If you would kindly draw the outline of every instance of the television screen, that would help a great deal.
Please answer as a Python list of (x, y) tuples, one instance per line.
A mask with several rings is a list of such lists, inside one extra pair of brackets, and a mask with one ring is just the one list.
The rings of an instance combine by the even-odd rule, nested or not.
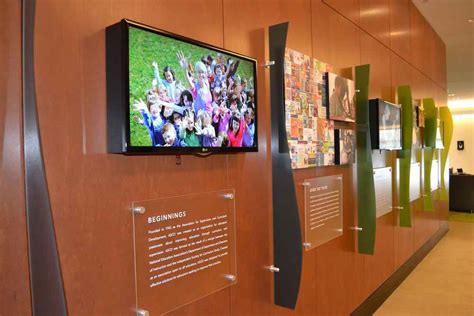
[(328, 89), (328, 100), (327, 104), (329, 105), (329, 119), (334, 120), (350, 122), (355, 122), (356, 115), (355, 108), (355, 82), (332, 73), (328, 72), (326, 76)]
[(124, 20), (107, 29), (107, 63), (109, 138), (109, 151), (127, 153), (167, 153), (171, 154), (246, 151), (257, 151), (257, 115), (256, 60), (180, 36), (159, 30), (133, 22)]
[(374, 99), (369, 101), (370, 128), (372, 149), (389, 150), (394, 150), (401, 149), (401, 106), (397, 104), (392, 103), (379, 99)]

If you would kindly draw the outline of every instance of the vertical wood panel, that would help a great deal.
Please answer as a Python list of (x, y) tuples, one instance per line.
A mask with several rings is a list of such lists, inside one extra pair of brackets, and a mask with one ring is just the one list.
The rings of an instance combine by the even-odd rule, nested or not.
[[(377, 218), (376, 225), (376, 238), (375, 251), (373, 256), (363, 256), (363, 271), (364, 281), (362, 284), (361, 291), (366, 299), (383, 281), (387, 279), (394, 270), (394, 213), (391, 212), (381, 217)], [(364, 32), (361, 32), (361, 64), (371, 64), (370, 72), (369, 93), (369, 98), (381, 98), (385, 100), (392, 100), (391, 56), (390, 50)], [(392, 166), (392, 171), (394, 164), (394, 153), (386, 151), (373, 151), (373, 160), (374, 168)]]
[(407, 61), (411, 60), (410, 28), (410, 0), (390, 0), (390, 37), (391, 49), (395, 52), (401, 56)]
[(355, 171), (353, 165), (318, 168), (318, 176), (342, 174), (343, 178), (343, 235), (317, 248), (316, 275), (317, 281), (317, 315), (344, 315), (348, 314), (362, 301), (363, 297), (360, 287), (364, 281), (362, 275), (363, 261), (363, 257), (357, 254), (356, 231), (349, 228), (356, 226), (356, 194), (354, 185), (356, 181), (353, 177)]
[(359, 0), (321, 0), (326, 3), (337, 11), (342, 15), (349, 19), (353, 22), (357, 24), (359, 23)]
[[(257, 311), (261, 315), (271, 315), (273, 294), (270, 290), (272, 286), (273, 274), (264, 268), (272, 263), (271, 241), (272, 234), (271, 205), (266, 197), (266, 191), (270, 184), (271, 165), (267, 158), (269, 154), (267, 150), (270, 145), (266, 136), (270, 126), (269, 122), (270, 112), (266, 75), (269, 70), (259, 66), (258, 71), (258, 120), (259, 152), (255, 153), (239, 155), (229, 155), (229, 178), (230, 186), (236, 188), (236, 208), (239, 213), (237, 221), (237, 257), (238, 283), (231, 288), (232, 298), (232, 313), (239, 315), (249, 315)], [(224, 2), (224, 48), (257, 58), (259, 65), (265, 60), (265, 31), (259, 11), (264, 8), (263, 3), (249, 0), (228, 1)]]
[(425, 68), (426, 48), (425, 27), (425, 21), (423, 17), (419, 11), (414, 4), (410, 1), (410, 34), (411, 56), (411, 63), (417, 68), (422, 71), (426, 71)]
[(367, 297), (391, 275), (394, 271), (394, 212), (391, 212), (381, 217), (377, 218), (375, 251), (373, 256), (364, 256), (364, 273), (365, 281), (363, 284), (363, 293)]
[[(51, 198), (64, 277), (66, 294), (71, 314), (127, 314), (135, 304), (132, 225), (132, 217), (129, 208), (133, 201), (190, 193), (196, 193), (227, 188), (227, 163), (224, 155), (202, 159), (194, 157), (183, 157), (181, 166), (176, 165), (174, 156), (160, 157), (131, 157), (105, 154), (105, 49), (104, 45), (105, 27), (125, 17), (141, 21), (220, 46), (223, 44), (222, 16), (222, 1), (193, 1), (193, 10), (189, 10), (189, 2), (184, 1), (90, 2), (43, 1), (38, 3), (36, 54), (38, 81), (38, 105), (43, 138), (46, 169), (50, 186)], [(230, 290), (228, 289), (176, 312), (182, 314), (197, 314), (212, 310), (222, 315), (230, 313)], [(179, 18), (170, 18), (169, 12), (180, 12)]]
[(412, 219), (412, 227), (401, 227), (398, 225), (395, 226), (394, 231), (394, 270), (398, 269), (414, 252), (414, 215), (414, 203), (411, 203), (410, 215)]
[(362, 28), (386, 46), (390, 48), (390, 25), (389, 4), (389, 0), (359, 0), (360, 27)]
[(24, 187), (22, 159), (22, 105), (21, 54), (21, 2), (12, 0), (2, 2), (0, 12), (0, 66), (1, 71), (0, 76), (0, 211), (0, 279), (0, 315), (26, 315), (31, 314), (29, 283), (28, 259)]
[(392, 94), (392, 99), (394, 102), (398, 102), (397, 89), (398, 86), (407, 85), (412, 86), (411, 73), (411, 68), (409, 64), (391, 51), (391, 72)]
[(361, 42), (360, 40), (361, 56), (361, 64), (370, 64), (369, 98), (369, 99), (380, 98), (387, 100), (391, 99), (392, 95), (391, 87), (390, 64), (390, 50), (368, 35), (364, 32), (360, 33)]
[(321, 61), (331, 64), (333, 67), (333, 72), (340, 74), (343, 69), (352, 68), (356, 65), (360, 64), (360, 54), (359, 29), (352, 23), (330, 7), (318, 0), (312, 0), (312, 11), (313, 57)]
[[(412, 227), (399, 227), (399, 212), (395, 212), (394, 217), (395, 217), (394, 238), (394, 268), (395, 270), (403, 264), (414, 252), (414, 223), (412, 223)], [(391, 51), (391, 79), (393, 91), (393, 97), (392, 101), (398, 102), (397, 87), (403, 85), (411, 85), (411, 66), (404, 60)], [(411, 203), (410, 215), (412, 219), (414, 217), (413, 204)], [(399, 205), (396, 201), (394, 205)]]
[[(355, 210), (355, 185), (356, 181), (353, 177), (353, 166), (335, 166), (329, 167), (316, 168), (313, 174), (320, 176), (343, 174), (343, 235), (321, 246), (316, 249), (316, 288), (317, 298), (316, 303), (317, 315), (338, 315), (349, 314), (359, 303), (362, 299), (359, 289), (359, 277), (362, 272), (362, 259), (356, 253), (356, 233), (348, 228), (356, 225)], [(359, 28), (334, 9), (321, 1), (313, 0), (312, 5), (313, 54), (314, 58), (331, 64), (335, 73), (346, 76), (351, 76), (345, 72), (360, 63), (360, 55)]]

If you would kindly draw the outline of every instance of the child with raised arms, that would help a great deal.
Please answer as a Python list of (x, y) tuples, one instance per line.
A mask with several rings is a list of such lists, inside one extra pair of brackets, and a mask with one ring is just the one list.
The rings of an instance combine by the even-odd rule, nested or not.
[(209, 83), (208, 76), (208, 70), (206, 66), (202, 61), (198, 61), (195, 66), (194, 70), (194, 74), (197, 79), (195, 83), (188, 71), (189, 67), (188, 61), (181, 50), (177, 52), (177, 57), (181, 66), (183, 70), (191, 92), (193, 97), (194, 103), (194, 109), (195, 113), (199, 113), (200, 110), (204, 110), (210, 115), (212, 115), (212, 96)]

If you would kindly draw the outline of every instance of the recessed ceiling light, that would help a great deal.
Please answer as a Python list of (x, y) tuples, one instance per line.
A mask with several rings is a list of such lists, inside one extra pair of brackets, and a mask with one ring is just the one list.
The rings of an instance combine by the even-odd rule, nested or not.
[(468, 21), (469, 23), (473, 23), (474, 22), (474, 18), (469, 18)]

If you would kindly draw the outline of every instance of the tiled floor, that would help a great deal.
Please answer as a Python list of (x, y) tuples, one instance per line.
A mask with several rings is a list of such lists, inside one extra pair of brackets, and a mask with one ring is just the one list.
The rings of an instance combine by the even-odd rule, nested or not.
[(449, 222), (449, 231), (445, 236), (374, 314), (378, 316), (413, 316), (423, 315), (474, 316), (474, 223), (458, 222)]

